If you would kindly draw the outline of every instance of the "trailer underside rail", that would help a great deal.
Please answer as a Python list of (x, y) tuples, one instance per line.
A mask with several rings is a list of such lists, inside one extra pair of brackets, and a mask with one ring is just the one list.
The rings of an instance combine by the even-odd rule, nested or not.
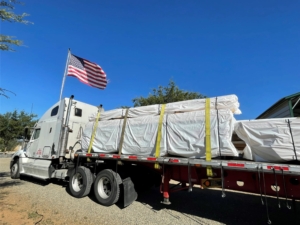
[[(163, 199), (162, 203), (166, 204), (170, 204), (169, 196), (172, 192), (185, 189), (192, 191), (194, 185), (199, 185), (200, 188), (222, 187), (222, 197), (225, 197), (225, 189), (258, 194), (262, 196), (272, 196), (277, 197), (279, 203), (279, 198), (292, 199), (300, 199), (300, 166), (292, 164), (269, 163), (263, 162), (255, 162), (235, 159), (231, 160), (224, 160), (216, 159), (209, 161), (202, 159), (171, 157), (158, 157), (148, 156), (126, 155), (99, 153), (79, 153), (74, 156), (79, 158), (77, 160), (92, 159), (88, 162), (96, 164), (101, 162), (105, 163), (111, 161), (121, 161), (129, 165), (146, 167), (150, 168), (152, 172), (155, 172), (161, 175), (161, 192), (163, 195)], [(180, 187), (174, 190), (170, 190), (170, 182), (171, 180), (180, 182)], [(212, 167), (213, 177), (208, 177), (206, 171), (207, 166)], [(159, 170), (154, 168), (154, 164), (160, 164)]]
[(158, 158), (151, 156), (124, 155), (113, 154), (98, 153), (79, 153), (74, 156), (92, 158), (97, 159), (101, 159), (120, 160), (137, 162), (156, 163), (167, 165), (179, 165), (188, 166), (205, 167), (210, 166), (214, 168), (220, 168), (222, 165), (223, 169), (253, 171), (255, 172), (259, 169), (267, 173), (273, 173), (273, 169), (278, 172), (282, 172), (285, 174), (296, 174), (300, 175), (300, 165), (283, 164), (275, 163), (256, 162), (240, 160), (216, 160), (206, 161), (203, 159), (186, 158), (172, 157), (158, 157)]

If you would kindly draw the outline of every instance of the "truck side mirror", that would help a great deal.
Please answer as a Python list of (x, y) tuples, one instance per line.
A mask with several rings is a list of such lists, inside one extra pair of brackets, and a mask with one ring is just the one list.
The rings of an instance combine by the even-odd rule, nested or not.
[(26, 126), (24, 129), (24, 136), (25, 140), (29, 140), (30, 138), (29, 129), (30, 128)]

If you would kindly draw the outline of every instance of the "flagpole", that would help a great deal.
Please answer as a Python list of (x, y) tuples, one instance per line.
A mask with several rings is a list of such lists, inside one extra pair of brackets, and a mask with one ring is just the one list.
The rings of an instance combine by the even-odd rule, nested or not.
[(62, 98), (62, 95), (64, 87), (64, 85), (67, 73), (67, 70), (69, 62), (69, 60), (71, 52), (69, 47), (68, 52), (67, 60), (66, 64), (63, 78), (62, 83), (60, 94), (60, 96), (59, 100), (63, 99)]

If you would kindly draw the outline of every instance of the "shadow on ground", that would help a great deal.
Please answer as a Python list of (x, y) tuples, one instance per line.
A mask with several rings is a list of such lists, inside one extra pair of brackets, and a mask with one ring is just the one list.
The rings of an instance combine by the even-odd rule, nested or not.
[(6, 177), (10, 177), (10, 172), (0, 172), (0, 179), (2, 179)]
[[(267, 224), (268, 220), (266, 204), (262, 205), (260, 196), (234, 192), (226, 192), (226, 198), (221, 198), (221, 191), (217, 190), (194, 188), (192, 192), (185, 191), (175, 192), (170, 194), (171, 205), (167, 205), (161, 204), (162, 198), (159, 188), (153, 188), (147, 191), (138, 192), (138, 197), (136, 201), (141, 203), (146, 207), (155, 212), (162, 210), (175, 218), (181, 218), (185, 217), (191, 219), (196, 223), (203, 224), (203, 221), (198, 221), (197, 216), (229, 225), (243, 224), (244, 225), (254, 225)], [(292, 225), (300, 224), (300, 202), (294, 202), (288, 199), (288, 203), (292, 208), (291, 210), (287, 209), (285, 199), (280, 199), (281, 208), (278, 208), (278, 200), (275, 198), (267, 198), (269, 217), (273, 225), (280, 225), (287, 224)], [(67, 182), (56, 180), (51, 180), (51, 183), (64, 187), (67, 193), (72, 196), (69, 190)], [(22, 179), (45, 186), (49, 184), (49, 182), (41, 181), (30, 177), (22, 178)], [(94, 202), (98, 204), (98, 203), (93, 193), (93, 186), (88, 197)], [(123, 207), (123, 198), (122, 192), (117, 206), (122, 209)], [(265, 197), (262, 201), (266, 202)]]
[[(175, 218), (181, 217), (186, 217), (192, 220), (196, 223), (203, 224), (203, 219), (201, 222), (197, 220), (197, 216), (229, 225), (243, 224), (244, 225), (254, 225), (267, 224), (268, 220), (266, 205), (262, 205), (260, 196), (234, 192), (226, 192), (226, 198), (221, 197), (221, 191), (217, 190), (194, 188), (192, 192), (185, 191), (175, 192), (170, 194), (171, 205), (165, 205), (161, 203), (162, 197), (159, 188), (153, 188), (147, 191), (138, 192), (138, 197), (136, 201), (141, 203), (146, 207), (155, 212), (162, 210)], [(293, 208), (290, 210), (286, 208), (286, 199), (280, 199), (281, 208), (278, 208), (278, 200), (275, 198), (267, 198), (269, 217), (273, 225), (279, 225), (288, 224), (292, 225), (300, 224), (300, 202), (288, 200), (288, 204)], [(122, 191), (120, 197), (120, 198), (116, 205), (122, 209), (124, 204)], [(93, 192), (93, 186), (88, 197), (94, 202), (98, 204)], [(70, 196), (71, 194), (67, 185), (66, 191)], [(266, 202), (264, 197), (263, 199), (264, 203)]]
[(44, 180), (33, 177), (25, 175), (22, 175), (20, 178), (21, 180), (29, 182), (43, 186), (47, 186), (50, 182), (51, 181), (45, 180)]
[(4, 188), (22, 184), (23, 183), (18, 180), (12, 180), (10, 177), (10, 172), (0, 172), (0, 188)]
[(0, 188), (4, 188), (18, 185), (22, 185), (22, 182), (14, 180), (3, 181), (3, 183), (0, 179)]
[[(172, 210), (179, 212), (184, 217), (188, 217), (196, 222), (201, 223), (191, 216), (201, 217), (227, 224), (246, 224), (252, 225), (267, 224), (268, 221), (266, 205), (262, 205), (260, 196), (251, 195), (247, 194), (230, 192), (226, 192), (226, 198), (221, 197), (221, 191), (217, 190), (213, 190), (194, 188), (192, 192), (183, 191), (179, 192), (171, 193), (170, 197), (171, 205), (167, 205), (161, 204), (162, 198), (158, 188), (155, 188), (145, 193), (140, 194), (137, 201), (141, 203), (155, 211), (164, 210), (172, 215)], [(269, 217), (273, 224), (300, 224), (300, 202), (293, 202), (289, 200), (288, 204), (292, 206), (291, 210), (287, 209), (285, 200), (280, 200), (281, 209), (278, 208), (278, 202), (276, 198), (267, 198), (268, 205)]]

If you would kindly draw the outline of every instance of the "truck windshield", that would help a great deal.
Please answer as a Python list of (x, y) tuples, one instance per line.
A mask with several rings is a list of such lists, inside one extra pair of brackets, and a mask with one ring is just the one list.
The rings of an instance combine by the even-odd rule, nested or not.
[(40, 128), (36, 129), (35, 128), (34, 133), (32, 139), (33, 140), (38, 139), (40, 134)]

